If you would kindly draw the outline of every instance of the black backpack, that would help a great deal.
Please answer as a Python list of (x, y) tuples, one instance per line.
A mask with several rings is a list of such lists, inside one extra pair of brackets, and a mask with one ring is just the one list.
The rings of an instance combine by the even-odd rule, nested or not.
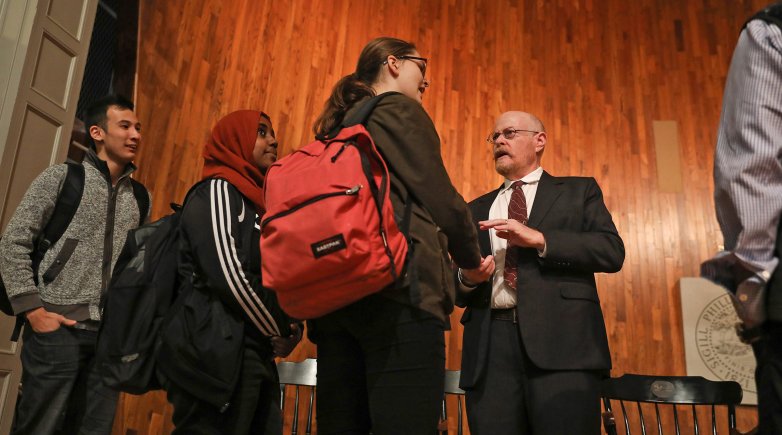
[[(111, 388), (133, 394), (142, 394), (148, 391), (161, 388), (155, 374), (155, 358), (159, 332), (184, 280), (180, 278), (179, 265), (180, 225), (182, 206), (171, 203), (173, 213), (158, 220), (129, 231), (126, 242), (114, 267), (110, 284), (101, 303), (103, 314), (96, 347), (96, 361), (104, 382)], [(185, 201), (195, 187), (194, 185), (186, 196)]]
[[(70, 224), (80, 203), (83, 193), (85, 181), (85, 172), (83, 164), (75, 161), (66, 161), (67, 167), (66, 176), (56, 202), (52, 216), (42, 232), (34, 243), (34, 250), (31, 254), (33, 278), (37, 285), (39, 265), (45, 254), (62, 236)], [(135, 197), (139, 206), (140, 214), (140, 225), (145, 221), (150, 205), (149, 196), (145, 187), (135, 180), (130, 179)], [(14, 316), (13, 308), (8, 297), (6, 288), (0, 275), (0, 312), (10, 316)], [(20, 314), (16, 319), (16, 323), (11, 336), (11, 341), (16, 342), (25, 321), (24, 316)]]

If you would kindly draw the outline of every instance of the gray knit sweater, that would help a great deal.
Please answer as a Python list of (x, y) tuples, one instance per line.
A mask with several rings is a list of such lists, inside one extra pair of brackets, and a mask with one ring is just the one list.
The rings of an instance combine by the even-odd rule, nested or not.
[(67, 171), (67, 165), (61, 164), (47, 168), (33, 181), (11, 219), (0, 242), (0, 270), (14, 311), (18, 314), (43, 306), (49, 311), (56, 312), (76, 321), (101, 320), (99, 306), (101, 295), (108, 284), (112, 268), (124, 244), (127, 232), (138, 225), (140, 211), (128, 176), (136, 168), (130, 163), (116, 185), (112, 187), (107, 165), (91, 151), (85, 158), (85, 184), (82, 198), (72, 221), (59, 241), (48, 250), (41, 262), (38, 273), (38, 285), (34, 284), (30, 255), (35, 240), (50, 219)]

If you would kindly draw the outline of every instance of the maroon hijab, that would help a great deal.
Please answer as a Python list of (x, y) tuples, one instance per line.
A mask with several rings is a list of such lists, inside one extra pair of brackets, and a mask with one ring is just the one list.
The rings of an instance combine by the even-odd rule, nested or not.
[(226, 180), (239, 190), (246, 197), (254, 203), (259, 214), (264, 211), (263, 190), (264, 176), (254, 162), (252, 153), (256, 142), (259, 121), (262, 116), (270, 121), (269, 116), (262, 112), (251, 110), (240, 110), (231, 113), (219, 120), (213, 129), (211, 137), (204, 147), (204, 163), (202, 178), (221, 178)]

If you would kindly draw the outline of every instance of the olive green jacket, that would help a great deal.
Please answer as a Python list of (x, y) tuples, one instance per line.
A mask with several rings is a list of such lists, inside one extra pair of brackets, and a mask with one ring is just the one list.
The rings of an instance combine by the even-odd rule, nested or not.
[[(388, 166), (391, 176), (391, 198), (396, 220), (401, 228), (407, 205), (411, 206), (408, 239), (410, 246), (405, 274), (401, 283), (383, 290), (383, 295), (399, 302), (419, 308), (434, 315), (445, 322), (453, 309), (455, 289), (449, 253), (455, 264), (462, 268), (474, 268), (479, 266), (481, 257), (475, 227), (465, 201), (453, 186), (442, 161), (440, 141), (432, 121), (419, 102), (401, 94), (394, 94), (381, 99), (367, 121), (366, 126)], [(362, 99), (346, 115), (346, 120), (364, 103)]]

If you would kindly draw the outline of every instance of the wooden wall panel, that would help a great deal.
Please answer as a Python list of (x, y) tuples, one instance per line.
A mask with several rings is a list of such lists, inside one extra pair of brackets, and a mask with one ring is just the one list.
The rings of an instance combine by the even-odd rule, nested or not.
[[(744, 20), (768, 1), (754, 0), (737, 1), (593, 0), (553, 1), (525, 0), (291, 0), (275, 2), (256, 0), (141, 1), (137, 96), (137, 110), (145, 130), (138, 162), (140, 178), (154, 193), (154, 216), (167, 213), (167, 203), (180, 200), (200, 174), (202, 146), (214, 121), (233, 110), (243, 108), (264, 109), (273, 119), (284, 155), (312, 139), (311, 127), (335, 81), (353, 71), (361, 47), (374, 36), (389, 35), (415, 41), (422, 55), (430, 58), (428, 74), (432, 84), (423, 101), (441, 135), (444, 160), (455, 185), (468, 201), (497, 186), (501, 179), (494, 172), (489, 148), (483, 140), (500, 112), (516, 108), (537, 114), (548, 127), (550, 142), (543, 160), (544, 168), (556, 175), (596, 176), (626, 245), (627, 257), (622, 273), (598, 276), (598, 286), (606, 318), (616, 375), (627, 373), (685, 374), (678, 278), (698, 274), (699, 263), (714, 253), (722, 241), (713, 210), (711, 168), (724, 81), (733, 48)], [(652, 128), (654, 120), (677, 122), (683, 190), (674, 194), (660, 191), (656, 168), (669, 162), (656, 159)], [(448, 340), (448, 368), (458, 368), (462, 335), (456, 310)], [(126, 397), (120, 413), (151, 412), (160, 402)], [(755, 424), (754, 408), (741, 410), (739, 426), (745, 430)], [(304, 342), (290, 358), (296, 360), (316, 355), (313, 345)], [(132, 429), (145, 434), (148, 427), (140, 423)], [(170, 430), (170, 420), (162, 425), (164, 432)], [(170, 415), (158, 408), (155, 415)]]

